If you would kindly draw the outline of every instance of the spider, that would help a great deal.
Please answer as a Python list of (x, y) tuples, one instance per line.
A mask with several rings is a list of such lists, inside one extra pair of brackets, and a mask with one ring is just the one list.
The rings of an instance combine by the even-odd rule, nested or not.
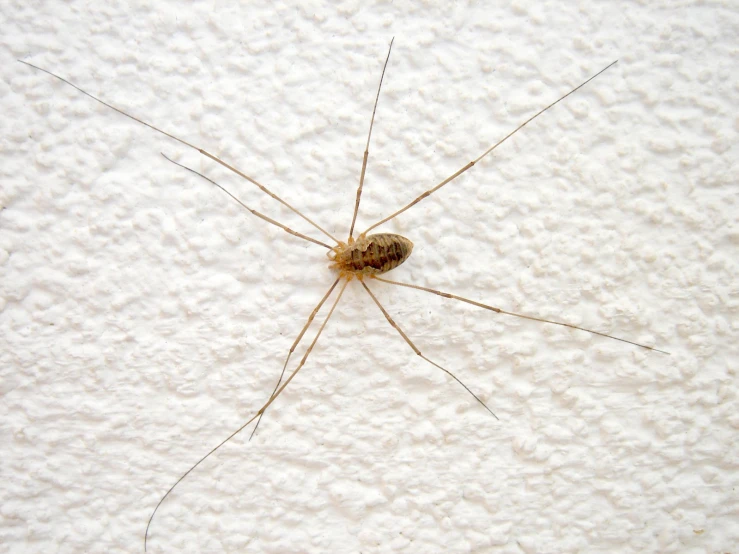
[[(255, 216), (295, 237), (325, 249), (337, 276), (327, 291), (315, 307), (288, 352), (279, 378), (270, 396), (261, 408), (247, 421), (203, 456), (182, 475), (176, 481), (159, 500), (147, 523), (144, 538), (144, 547), (146, 551), (149, 530), (157, 510), (177, 485), (211, 455), (256, 420), (250, 439), (254, 434), (267, 410), (286, 388), (303, 367), (337, 306), (349, 282), (356, 279), (380, 310), (388, 322), (419, 357), (448, 375), (460, 385), (494, 418), (498, 419), (494, 412), (452, 372), (425, 356), (390, 315), (367, 283), (375, 280), (400, 287), (411, 288), (466, 303), (496, 313), (570, 328), (630, 344), (644, 349), (666, 354), (663, 350), (575, 325), (508, 311), (447, 292), (389, 279), (383, 275), (402, 264), (412, 254), (413, 244), (408, 238), (397, 234), (370, 232), (416, 205), (476, 165), (529, 123), (616, 64), (616, 60), (571, 90), (530, 117), (476, 158), (399, 209), (355, 236), (355, 226), (360, 205), (368, 159), (371, 136), (383, 81), (392, 49), (394, 38), (390, 44), (378, 87), (371, 118), (351, 223), (347, 239), (341, 241), (259, 182), (218, 157), (201, 148), (171, 134), (100, 99), (67, 80), (47, 70), (21, 60), (22, 63), (52, 76), (107, 107), (147, 127), (197, 151), (246, 180), (299, 216), (334, 243), (330, 244), (298, 232), (248, 206), (225, 188), (206, 176), (163, 155), (169, 161), (210, 182)], [(290, 358), (318, 313), (338, 287), (338, 291), (327, 314), (296, 368), (285, 377)]]

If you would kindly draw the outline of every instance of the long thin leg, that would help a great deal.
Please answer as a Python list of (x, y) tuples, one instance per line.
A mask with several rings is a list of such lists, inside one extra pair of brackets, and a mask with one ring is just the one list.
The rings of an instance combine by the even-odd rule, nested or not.
[(349, 234), (350, 239), (352, 237), (360, 203), (361, 196), (367, 163), (368, 161), (368, 152), (373, 125), (381, 88), (385, 72), (394, 40), (394, 36), (390, 44), (388, 54), (386, 58), (377, 92), (371, 119), (367, 142), (363, 158), (363, 163), (360, 176), (360, 180), (356, 195), (355, 207)]
[(425, 291), (447, 298), (455, 299), (472, 305), (498, 313), (535, 321), (553, 324), (575, 329), (634, 345), (646, 349), (669, 355), (668, 352), (652, 347), (610, 335), (589, 329), (562, 322), (554, 321), (527, 315), (506, 311), (501, 309), (452, 294), (420, 286), (391, 280), (375, 276), (378, 281), (409, 288)]
[(529, 123), (561, 101), (578, 90), (617, 63), (618, 59), (573, 89), (532, 116), (503, 138), (493, 145), (477, 158), (469, 163), (434, 187), (426, 191), (402, 208), (384, 219), (370, 226), (363, 234), (367, 234), (371, 230), (401, 214), (422, 200), (426, 198), (468, 170), (512, 136)]
[[(293, 353), (317, 314), (336, 286), (341, 279), (339, 276), (313, 310), (297, 338), (296, 338), (289, 351), (287, 356), (280, 376), (270, 398), (274, 396), (283, 378), (290, 358)], [(262, 412), (250, 436), (249, 440), (251, 440), (256, 432), (265, 412)]]
[(338, 244), (340, 242), (329, 233), (306, 216), (279, 197), (254, 179), (201, 148), (156, 127), (100, 99), (67, 80), (47, 70), (21, 60), (17, 60), (20, 62), (35, 69), (48, 74), (63, 82), (103, 105), (151, 129), (195, 150), (245, 179), (256, 186), (264, 193), (268, 195), (295, 213)]
[(272, 219), (249, 207), (224, 187), (213, 180), (189, 167), (179, 163), (171, 159), (162, 153), (161, 155), (170, 162), (191, 172), (208, 181), (220, 189), (224, 192), (244, 208), (259, 218), (282, 229), (291, 235), (322, 246), (330, 250), (331, 246), (312, 238), (295, 231), (284, 225)]
[(463, 387), (470, 394), (492, 415), (497, 419), (499, 419), (485, 403), (476, 395), (459, 379), (451, 372), (424, 356), (418, 348), (413, 343), (409, 338), (395, 322), (376, 297), (371, 291), (363, 280), (360, 281), (362, 285), (382, 312), (383, 314), (394, 329), (396, 329), (401, 336), (413, 350), (417, 355), (432, 365), (443, 371), (449, 375)]
[(267, 409), (285, 389), (303, 366), (339, 302), (349, 281), (347, 279), (341, 288), (336, 299), (313, 340), (296, 369), (290, 374), (285, 382), (257, 412), (257, 413), (199, 460), (178, 479), (168, 490), (162, 497), (156, 506), (149, 519), (146, 528), (144, 541), (145, 551), (147, 547), (148, 531), (155, 515), (159, 507), (176, 486), (198, 466), (221, 447), (243, 430), (247, 426), (264, 413)]

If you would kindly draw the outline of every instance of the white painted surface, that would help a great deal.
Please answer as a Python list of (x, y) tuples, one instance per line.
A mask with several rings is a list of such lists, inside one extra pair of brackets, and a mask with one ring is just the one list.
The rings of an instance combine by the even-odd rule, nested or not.
[(3, 9), (0, 276), (3, 477), (0, 552), (132, 552), (142, 550), (145, 524), (158, 499), (182, 472), (254, 413), (268, 395), (288, 348), (331, 280), (323, 249), (299, 241), (245, 213), (217, 189), (162, 159), (162, 151), (216, 179), (253, 207), (313, 236), (310, 227), (198, 154), (112, 112), (52, 78), (13, 61), (18, 57), (60, 73), (85, 89), (231, 161), (342, 237), (347, 233), (371, 109), (388, 42), (396, 36), (373, 136), (359, 226), (367, 226), (454, 172), (546, 104), (618, 57), (618, 65), (531, 125), (471, 171), (384, 228), (407, 235), (417, 246), (408, 263), (390, 275), (515, 310), (569, 321), (670, 350), (668, 357), (591, 335), (499, 316), (418, 292), (374, 285), (377, 295), (425, 354), (452, 370), (492, 406), (502, 421), (494, 421), (460, 387), (413, 355), (358, 286), (353, 283), (304, 369), (269, 413), (251, 444), (244, 433), (191, 474), (161, 507), (151, 529), (151, 552), (478, 552), (734, 552), (739, 539), (737, 493), (737, 148), (736, 11), (726, 4), (516, 3), (509, 7), (354, 2), (232, 7), (225, 3), (30, 4), (18, 2)]

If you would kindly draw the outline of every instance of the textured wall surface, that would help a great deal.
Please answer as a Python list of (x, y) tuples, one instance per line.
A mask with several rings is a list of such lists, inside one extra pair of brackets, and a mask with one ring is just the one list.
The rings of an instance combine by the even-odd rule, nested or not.
[[(94, 2), (4, 2), (1, 48), (0, 333), (1, 435), (0, 552), (141, 552), (146, 521), (163, 493), (183, 472), (254, 413), (265, 400), (302, 325), (333, 279), (323, 248), (296, 239), (250, 215), (210, 183), (164, 160), (160, 151), (220, 182), (253, 208), (319, 239), (320, 234), (250, 184), (186, 147), (111, 111), (44, 73), (14, 61), (19, 58), (40, 65), (183, 139), (217, 154), (268, 186), (342, 239), (346, 239), (376, 87), (391, 37), (395, 42), (377, 114), (358, 226), (365, 228), (459, 169), (531, 115), (617, 58), (618, 64), (535, 121), (464, 175), (384, 227), (415, 242), (412, 258), (389, 277), (447, 291), (506, 309), (581, 325), (667, 350), (670, 356), (564, 328), (504, 316), (424, 293), (374, 282), (377, 296), (425, 355), (454, 372), (497, 413), (497, 422), (457, 383), (412, 353), (358, 284), (351, 283), (304, 368), (273, 406), (250, 443), (248, 429), (197, 468), (163, 503), (150, 529), (150, 552), (406, 553), (734, 552), (739, 543), (737, 369), (738, 250), (736, 41), (739, 18), (729, 3), (511, 3), (495, 7), (445, 3), (313, 3), (254, 5), (133, 1), (109, 8)], [(290, 364), (294, 368), (318, 327), (315, 323)]]

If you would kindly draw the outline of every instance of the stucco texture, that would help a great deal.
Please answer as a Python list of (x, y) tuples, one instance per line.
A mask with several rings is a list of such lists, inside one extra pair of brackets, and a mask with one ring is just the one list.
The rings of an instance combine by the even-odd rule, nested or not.
[[(179, 476), (257, 411), (271, 391), (290, 346), (333, 279), (324, 248), (299, 240), (251, 215), (211, 184), (165, 160), (160, 152), (216, 180), (252, 208), (319, 240), (330, 240), (254, 187), (197, 152), (124, 117), (17, 59), (44, 67), (152, 124), (219, 156), (264, 184), (341, 239), (346, 239), (376, 90), (389, 42), (396, 37), (379, 102), (358, 226), (362, 230), (458, 170), (539, 110), (616, 59), (617, 65), (537, 119), (469, 171), (380, 229), (405, 235), (416, 244), (411, 258), (388, 276), (537, 317), (561, 320), (666, 350), (669, 356), (582, 332), (498, 314), (419, 291), (370, 282), (374, 293), (424, 355), (458, 375), (500, 417), (497, 421), (451, 378), (413, 353), (356, 281), (350, 284), (304, 367), (270, 409), (252, 441), (246, 429), (189, 475), (162, 504), (150, 528), (149, 551), (281, 553), (735, 553), (739, 543), (737, 369), (738, 152), (737, 9), (731, 2), (366, 3), (120, 2), (7, 2), (2, 7), (0, 185), (0, 552), (139, 552), (153, 507)], [(328, 311), (326, 305), (290, 360), (294, 369)]]

